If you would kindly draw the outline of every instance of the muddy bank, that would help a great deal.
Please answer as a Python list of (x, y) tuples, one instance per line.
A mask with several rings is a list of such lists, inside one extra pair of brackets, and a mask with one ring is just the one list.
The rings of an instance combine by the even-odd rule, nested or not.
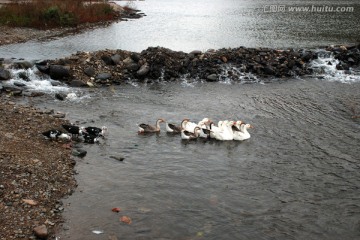
[(34, 239), (38, 236), (46, 238), (52, 238), (56, 227), (63, 221), (61, 214), (64, 208), (61, 199), (72, 193), (76, 186), (74, 171), (75, 160), (71, 156), (71, 149), (60, 142), (45, 140), (40, 133), (50, 129), (57, 128), (68, 121), (56, 117), (53, 110), (42, 110), (27, 106), (18, 105), (7, 98), (0, 98), (0, 147), (0, 222), (1, 228), (0, 239)]

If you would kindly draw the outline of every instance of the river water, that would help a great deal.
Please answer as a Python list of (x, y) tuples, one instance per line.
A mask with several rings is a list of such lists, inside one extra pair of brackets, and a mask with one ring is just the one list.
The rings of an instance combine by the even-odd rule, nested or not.
[[(244, 84), (235, 82), (205, 83), (187, 80), (170, 83), (157, 83), (149, 84), (129, 83), (114, 87), (105, 87), (93, 91), (84, 89), (56, 88), (38, 81), (31, 87), (37, 91), (40, 86), (50, 94), (43, 97), (29, 99), (34, 106), (55, 109), (67, 113), (67, 118), (82, 125), (107, 126), (110, 131), (106, 139), (99, 144), (86, 144), (82, 147), (89, 152), (84, 159), (77, 159), (76, 176), (79, 185), (74, 194), (65, 200), (64, 225), (56, 235), (61, 239), (156, 239), (360, 239), (360, 161), (359, 156), (360, 130), (359, 119), (352, 119), (353, 114), (359, 115), (360, 89), (360, 78), (355, 69), (350, 75), (336, 69), (327, 61), (336, 61), (329, 56), (325, 56), (313, 64), (323, 69), (321, 76), (268, 81), (261, 79), (256, 83)], [(269, 5), (326, 6), (353, 6), (358, 13), (360, 9), (358, 1), (321, 1), (314, 3), (310, 1), (246, 1), (193, 1), (148, 0), (133, 3), (148, 16), (134, 21), (117, 23), (106, 28), (43, 43), (35, 42), (0, 47), (0, 57), (24, 57), (28, 59), (57, 58), (78, 51), (90, 51), (108, 48), (118, 48), (139, 51), (148, 47), (158, 45), (185, 51), (196, 49), (245, 46), (294, 47), (315, 48), (322, 45), (354, 42), (359, 35), (358, 16), (351, 13), (264, 13)], [(250, 130), (251, 138), (245, 142), (193, 141), (182, 141), (179, 136), (168, 135), (163, 131), (157, 135), (137, 135), (137, 124), (144, 122), (154, 124), (159, 117), (178, 124), (185, 117), (197, 122), (206, 116), (212, 120), (239, 119), (251, 123), (255, 128)], [(76, 92), (79, 98), (63, 101), (53, 100), (56, 91)], [(129, 216), (133, 222), (129, 225), (118, 221), (121, 216)], [(126, 158), (122, 162), (115, 160), (112, 156)], [(114, 207), (122, 208), (119, 213), (111, 212)]]

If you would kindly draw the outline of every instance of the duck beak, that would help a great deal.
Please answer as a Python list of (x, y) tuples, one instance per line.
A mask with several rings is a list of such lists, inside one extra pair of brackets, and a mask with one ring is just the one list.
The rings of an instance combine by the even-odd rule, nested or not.
[(253, 129), (255, 127), (253, 125), (249, 125), (251, 126), (249, 127)]

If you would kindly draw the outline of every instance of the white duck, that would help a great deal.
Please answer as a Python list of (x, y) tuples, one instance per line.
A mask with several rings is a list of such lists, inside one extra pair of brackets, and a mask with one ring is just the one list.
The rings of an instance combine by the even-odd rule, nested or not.
[(233, 133), (232, 129), (231, 129), (234, 124), (234, 121), (223, 121), (221, 126), (220, 130), (216, 131), (211, 130), (213, 134), (213, 137), (218, 140), (224, 141), (233, 140)]
[(240, 130), (242, 131), (235, 131), (233, 132), (233, 136), (234, 140), (241, 141), (248, 139), (251, 137), (249, 131), (248, 133), (247, 129), (252, 128), (253, 128), (253, 126), (249, 124), (242, 123), (240, 126)]
[(195, 127), (206, 128), (206, 124), (210, 123), (208, 118), (203, 118), (203, 119), (196, 124), (197, 123), (192, 122), (191, 123), (189, 119), (184, 126), (184, 129), (189, 132), (194, 132)]

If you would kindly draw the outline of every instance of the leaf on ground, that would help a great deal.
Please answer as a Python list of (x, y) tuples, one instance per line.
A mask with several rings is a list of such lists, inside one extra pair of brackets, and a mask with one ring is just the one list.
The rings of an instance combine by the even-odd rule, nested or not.
[(120, 219), (120, 221), (126, 223), (127, 224), (131, 224), (132, 222), (132, 220), (127, 216), (122, 216)]

